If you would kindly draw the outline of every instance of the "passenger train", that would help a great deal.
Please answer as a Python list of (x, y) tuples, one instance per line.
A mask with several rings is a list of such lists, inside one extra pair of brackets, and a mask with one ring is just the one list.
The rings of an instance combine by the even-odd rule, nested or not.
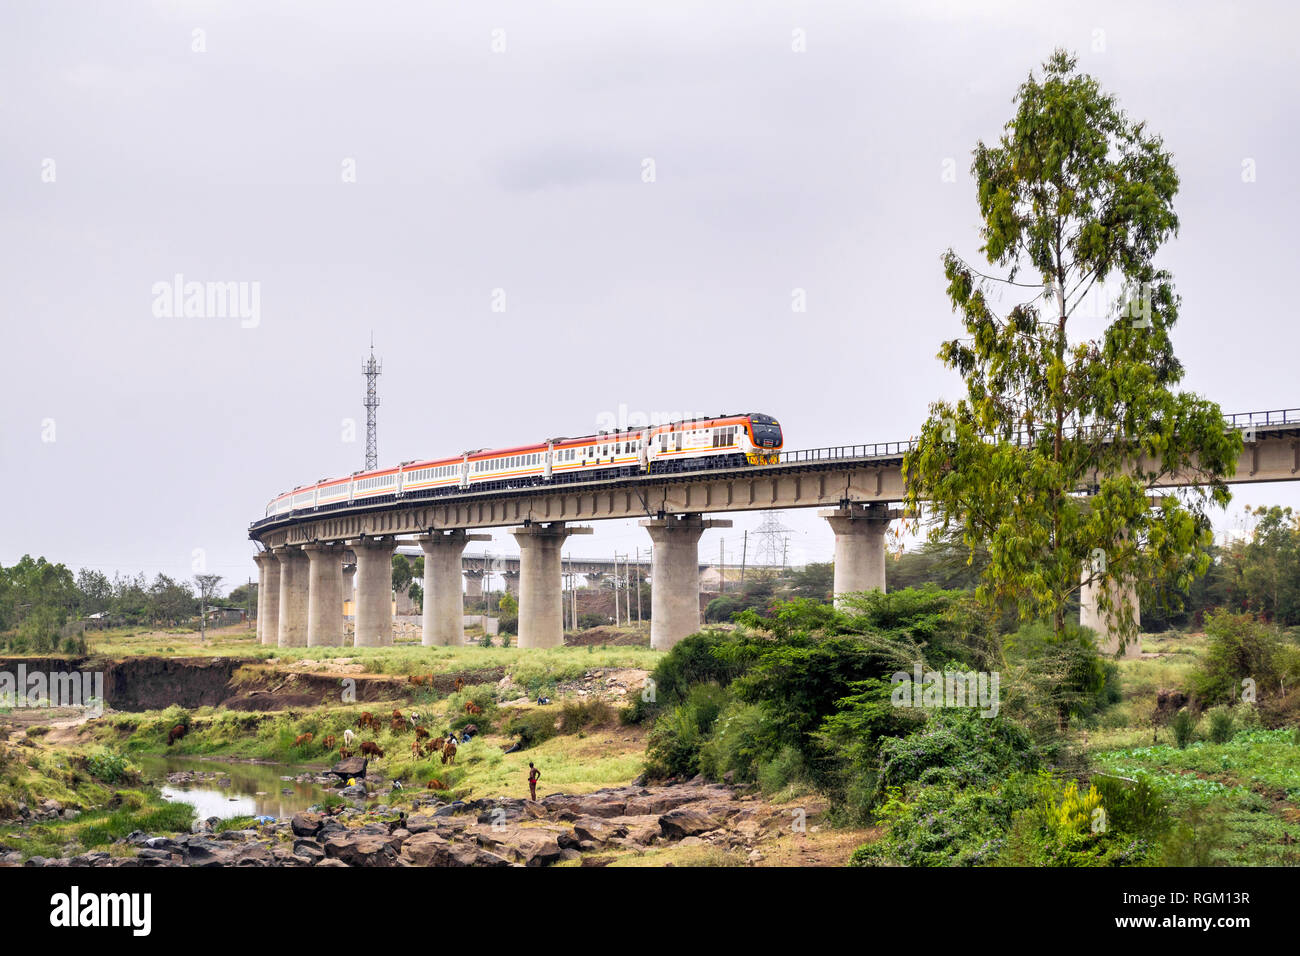
[(370, 471), (299, 487), (272, 500), (265, 509), (267, 518), (306, 512), (344, 508), (355, 504), (428, 498), (474, 490), (498, 490), (574, 481), (584, 481), (725, 467), (777, 463), (784, 441), (778, 420), (766, 414), (750, 413), (679, 421), (642, 428), (606, 431), (579, 438), (557, 438), (529, 445), (495, 450), (481, 449), (442, 459), (405, 462), (395, 467)]

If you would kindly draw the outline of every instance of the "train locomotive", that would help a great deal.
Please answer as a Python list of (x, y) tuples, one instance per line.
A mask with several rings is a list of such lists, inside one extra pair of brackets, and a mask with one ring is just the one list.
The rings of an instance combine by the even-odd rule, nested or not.
[(349, 507), (356, 504), (428, 498), (462, 493), (470, 489), (484, 491), (523, 488), (537, 485), (776, 463), (783, 445), (782, 429), (776, 418), (759, 412), (684, 420), (644, 427), (607, 431), (576, 438), (556, 438), (534, 444), (494, 450), (480, 449), (441, 459), (404, 462), (400, 465), (301, 486), (272, 500), (266, 508), (266, 518)]

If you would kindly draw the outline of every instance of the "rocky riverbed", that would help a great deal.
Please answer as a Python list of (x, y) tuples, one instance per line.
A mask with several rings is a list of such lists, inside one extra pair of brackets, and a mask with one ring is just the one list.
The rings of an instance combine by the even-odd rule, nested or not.
[[(98, 851), (60, 859), (31, 857), (26, 866), (544, 866), (571, 859), (586, 865), (604, 865), (621, 853), (638, 853), (653, 847), (706, 845), (728, 850), (753, 863), (762, 860), (761, 841), (790, 826), (790, 814), (766, 804), (751, 793), (697, 780), (669, 786), (610, 788), (583, 795), (552, 794), (538, 801), (510, 798), (488, 798), (465, 802), (447, 802), (432, 794), (419, 794), (408, 806), (345, 807), (334, 812), (307, 811), (253, 828), (213, 832), (214, 819), (196, 824), (194, 834), (167, 835), (136, 832), (117, 842), (113, 852)], [(9, 854), (0, 861), (12, 865), (20, 862)]]

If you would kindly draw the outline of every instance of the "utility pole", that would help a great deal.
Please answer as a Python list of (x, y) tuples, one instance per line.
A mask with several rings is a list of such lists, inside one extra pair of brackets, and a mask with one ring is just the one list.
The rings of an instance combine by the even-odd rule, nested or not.
[(746, 528), (744, 532), (742, 547), (742, 558), (740, 576), (740, 583), (742, 592), (743, 588), (747, 557), (747, 538), (748, 532)]
[(617, 554), (615, 551), (614, 556), (613, 581), (614, 607), (614, 622), (616, 628), (619, 623), (618, 576), (617, 565)]
[(725, 538), (720, 537), (719, 544), (719, 594), (725, 592), (725, 565), (724, 552)]
[(635, 574), (636, 580), (637, 612), (637, 622), (639, 626), (642, 622), (640, 568), (639, 547), (636, 550), (636, 570)]

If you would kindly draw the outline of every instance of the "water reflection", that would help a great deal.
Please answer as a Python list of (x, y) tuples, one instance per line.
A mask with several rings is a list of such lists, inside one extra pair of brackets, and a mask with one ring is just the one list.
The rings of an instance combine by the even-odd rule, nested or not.
[[(198, 757), (136, 756), (131, 759), (140, 766), (145, 778), (159, 787), (165, 799), (194, 804), (199, 819), (242, 815), (287, 817), (320, 801), (325, 792), (318, 784), (280, 780), (281, 776), (295, 776), (309, 769), (282, 764), (232, 763)], [(167, 783), (167, 775), (183, 771), (219, 775), (188, 783)]]

